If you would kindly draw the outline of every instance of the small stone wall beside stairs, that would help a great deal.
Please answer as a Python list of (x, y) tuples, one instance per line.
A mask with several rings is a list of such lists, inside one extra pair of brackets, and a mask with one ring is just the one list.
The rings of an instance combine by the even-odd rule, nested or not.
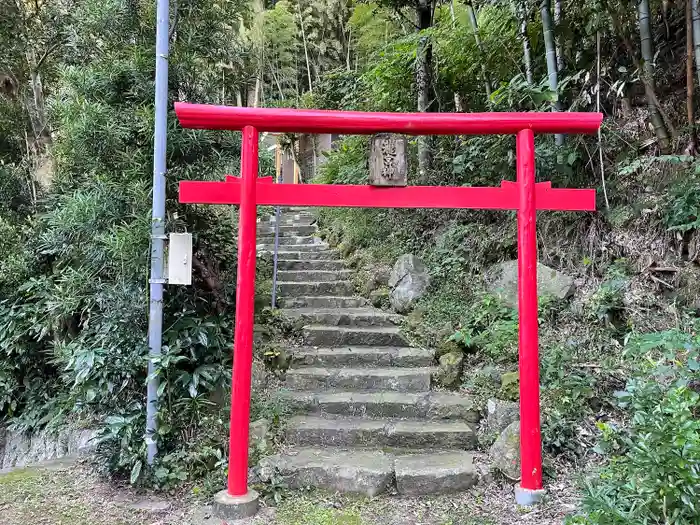
[[(279, 305), (287, 315), (303, 320), (303, 347), (295, 350), (292, 365), (287, 373), (285, 396), (296, 414), (285, 422), (285, 451), (261, 461), (263, 476), (276, 472), (292, 488), (313, 487), (374, 495), (390, 489), (408, 495), (454, 492), (467, 489), (479, 480), (472, 451), (476, 446), (476, 428), (480, 414), (470, 398), (462, 394), (431, 391), (431, 376), (434, 372), (434, 355), (428, 350), (409, 347), (399, 331), (400, 316), (372, 308), (364, 298), (356, 296), (351, 279), (352, 272), (336, 252), (317, 237), (313, 216), (308, 210), (292, 208), (281, 214), (278, 273)], [(259, 223), (259, 249), (272, 250), (274, 243), (274, 220)]]

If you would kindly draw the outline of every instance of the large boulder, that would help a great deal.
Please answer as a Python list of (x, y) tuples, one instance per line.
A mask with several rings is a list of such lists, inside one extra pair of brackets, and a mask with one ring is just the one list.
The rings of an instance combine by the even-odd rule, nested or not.
[(439, 359), (439, 366), (436, 379), (437, 383), (448, 388), (458, 386), (461, 378), (463, 362), (463, 353), (460, 351), (454, 351), (443, 355)]
[(484, 447), (492, 445), (501, 433), (511, 424), (519, 419), (519, 407), (518, 403), (496, 399), (489, 399), (486, 405), (486, 412), (485, 416), (482, 420), (478, 435), (479, 443)]
[[(486, 272), (484, 276), (489, 292), (498, 297), (509, 306), (516, 307), (518, 302), (518, 260), (511, 260), (492, 265)], [(548, 296), (560, 299), (566, 298), (573, 292), (574, 284), (574, 278), (538, 262), (537, 267), (537, 281), (538, 293), (539, 297)]]
[(517, 481), (521, 478), (520, 445), (520, 420), (513, 422), (504, 430), (490, 449), (491, 464), (492, 469), (496, 470), (512, 481)]
[(430, 283), (430, 278), (426, 267), (421, 259), (411, 254), (404, 254), (398, 258), (391, 272), (388, 284), (390, 289), (390, 302), (394, 310), (398, 313), (404, 314), (410, 311), (413, 307), (418, 299), (424, 295), (428, 288)]

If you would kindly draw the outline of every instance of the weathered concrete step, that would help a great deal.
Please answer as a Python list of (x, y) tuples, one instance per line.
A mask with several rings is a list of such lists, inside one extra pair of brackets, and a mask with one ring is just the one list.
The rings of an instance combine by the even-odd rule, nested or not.
[(356, 449), (312, 448), (295, 448), (284, 453), (264, 458), (261, 462), (261, 472), (269, 475), (276, 471), (290, 488), (303, 489), (310, 487), (327, 490), (362, 494), (372, 497), (393, 486), (395, 480), (397, 490), (400, 494), (417, 496), (422, 495), (461, 492), (478, 483), (478, 473), (474, 465), (474, 458), (471, 453), (460, 451), (447, 451), (396, 456), (380, 451)]
[(280, 294), (285, 297), (296, 296), (352, 296), (354, 293), (354, 287), (351, 281), (306, 282), (288, 282), (280, 281), (277, 283)]
[(431, 375), (434, 369), (427, 367), (359, 368), (339, 368), (304, 367), (288, 369), (286, 376), (286, 384), (289, 389), (296, 390), (316, 391), (322, 389), (360, 390), (414, 392), (425, 392), (430, 389)]
[(427, 367), (432, 366), (434, 359), (433, 352), (424, 349), (405, 347), (385, 347), (345, 346), (332, 348), (302, 348), (293, 350), (293, 367), (297, 368), (301, 366), (322, 367), (353, 367), (357, 368), (366, 367)]
[(286, 453), (264, 458), (261, 462), (261, 472), (277, 472), (291, 489), (303, 489), (310, 487), (335, 491), (364, 494), (371, 497), (383, 492), (393, 484), (394, 466), (394, 457), (379, 451), (300, 448)]
[(279, 302), (280, 307), (292, 309), (295, 308), (355, 308), (368, 305), (366, 298), (357, 297), (335, 296), (299, 296), (293, 297), (281, 298)]
[(400, 333), (399, 328), (394, 326), (366, 327), (307, 325), (302, 328), (302, 333), (304, 344), (310, 346), (329, 347), (347, 345), (392, 346), (406, 346), (406, 341)]
[[(312, 235), (317, 232), (317, 228), (315, 224), (290, 224), (280, 223), (278, 230), (279, 230), (280, 237), (293, 236), (305, 236)], [(275, 232), (275, 227), (274, 222), (270, 223), (259, 223), (257, 230), (258, 235), (263, 236), (274, 236)]]
[(346, 269), (346, 263), (341, 260), (306, 260), (302, 259), (298, 260), (278, 260), (278, 269), (287, 271), (298, 270), (312, 271), (341, 270)]
[[(280, 243), (278, 251), (311, 252), (316, 252), (329, 250), (329, 244), (319, 242), (307, 244), (285, 244), (281, 242)], [(257, 246), (259, 250), (270, 251), (274, 251), (274, 239), (262, 243), (258, 242)]]
[(383, 391), (379, 392), (309, 392), (285, 391), (282, 395), (290, 404), (294, 410), (299, 412), (341, 415), (361, 417), (425, 419), (427, 425), (429, 420), (456, 419), (476, 424), (480, 419), (480, 411), (471, 396), (454, 393), (427, 392), (415, 393)]
[(401, 420), (305, 416), (294, 416), (288, 420), (285, 435), (286, 442), (293, 445), (312, 446), (357, 446), (417, 448), (464, 449), (473, 449), (476, 444), (476, 434), (473, 426), (465, 422), (448, 420), (440, 421), (431, 421), (429, 425), (423, 420)]
[(402, 316), (390, 313), (377, 309), (364, 307), (366, 308), (308, 308), (284, 309), (283, 313), (288, 316), (293, 318), (302, 320), (305, 324), (315, 324), (329, 326), (349, 326), (360, 327), (383, 326), (395, 326), (400, 324), (403, 319)]
[(472, 454), (465, 452), (450, 451), (428, 454), (397, 456), (394, 464), (397, 492), (402, 495), (415, 496), (431, 494), (444, 494), (464, 491), (478, 483), (479, 475), (474, 463), (474, 458)]
[[(316, 218), (313, 213), (308, 211), (302, 212), (292, 212), (284, 210), (281, 210), (280, 217), (280, 222), (302, 223), (303, 221), (313, 222)], [(272, 214), (264, 217), (259, 217), (258, 222), (261, 223), (274, 223), (276, 220), (276, 214)]]
[(314, 282), (337, 281), (350, 279), (352, 275), (352, 271), (348, 270), (279, 270), (277, 275), (279, 280), (287, 282)]
[[(296, 247), (289, 247), (287, 248), (278, 250), (278, 261), (297, 260), (340, 260), (340, 256), (338, 252), (330, 249), (318, 251), (309, 251), (301, 252), (296, 250)], [(271, 252), (272, 248), (264, 250)]]
[[(293, 236), (289, 235), (287, 236), (280, 236), (278, 240), (279, 244), (278, 248), (294, 249), (305, 250), (310, 246), (314, 246), (321, 245), (326, 247), (328, 246), (323, 244), (320, 238), (312, 236)], [(274, 246), (275, 239), (274, 235), (258, 235), (256, 239), (257, 245)]]

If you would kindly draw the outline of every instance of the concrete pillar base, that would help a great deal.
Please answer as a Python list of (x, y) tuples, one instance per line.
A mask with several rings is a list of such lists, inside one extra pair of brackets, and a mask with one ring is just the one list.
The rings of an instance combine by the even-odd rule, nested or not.
[(527, 489), (523, 488), (519, 485), (515, 485), (515, 499), (517, 504), (523, 506), (533, 506), (541, 502), (547, 492), (544, 489), (536, 490)]
[(220, 491), (214, 497), (213, 512), (216, 517), (225, 520), (237, 520), (253, 516), (257, 513), (259, 506), (259, 496), (256, 491), (249, 489), (247, 495), (234, 497), (228, 494), (227, 490)]

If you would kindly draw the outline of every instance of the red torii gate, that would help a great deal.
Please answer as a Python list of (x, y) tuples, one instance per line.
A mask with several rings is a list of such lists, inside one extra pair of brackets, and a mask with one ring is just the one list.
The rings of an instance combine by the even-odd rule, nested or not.
[[(521, 450), (521, 483), (515, 495), (519, 502), (532, 502), (542, 487), (539, 387), (536, 210), (595, 211), (595, 189), (553, 189), (550, 182), (535, 183), (534, 133), (594, 133), (602, 123), (602, 113), (378, 113), (285, 109), (266, 109), (175, 103), (175, 110), (180, 123), (187, 128), (243, 131), (241, 177), (227, 177), (225, 181), (180, 181), (180, 203), (240, 204), (237, 289), (227, 497), (245, 500), (247, 493), (248, 453), (256, 247), (256, 205), (282, 206), (517, 209), (518, 225), (518, 281)], [(384, 132), (418, 135), (516, 134), (517, 182), (502, 181), (501, 187), (376, 187), (361, 185), (273, 185), (270, 177), (258, 178), (258, 132), (369, 134)]]

